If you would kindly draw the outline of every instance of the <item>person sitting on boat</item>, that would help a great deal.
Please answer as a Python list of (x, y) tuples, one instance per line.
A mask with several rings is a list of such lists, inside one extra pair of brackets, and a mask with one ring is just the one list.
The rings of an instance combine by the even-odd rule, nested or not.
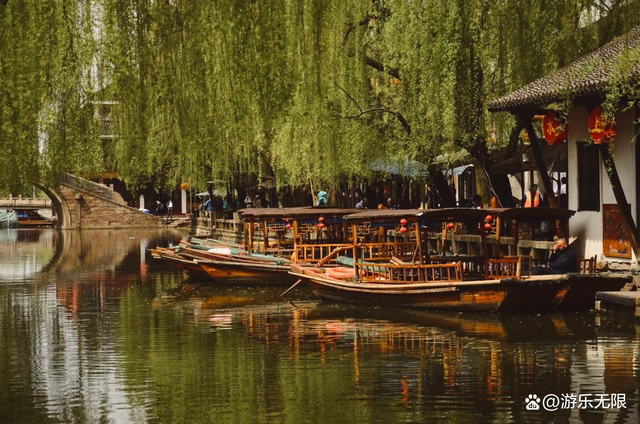
[(533, 275), (548, 275), (569, 273), (573, 272), (577, 272), (577, 258), (574, 252), (568, 244), (566, 238), (558, 238), (552, 249), (552, 253), (549, 259), (549, 267), (539, 266), (533, 267), (532, 272)]

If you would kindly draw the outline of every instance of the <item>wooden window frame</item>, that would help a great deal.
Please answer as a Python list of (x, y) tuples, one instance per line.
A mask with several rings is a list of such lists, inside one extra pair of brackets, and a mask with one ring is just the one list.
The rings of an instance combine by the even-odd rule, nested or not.
[(576, 143), (577, 151), (578, 201), (578, 211), (594, 211), (599, 212), (601, 209), (601, 192), (600, 188), (601, 174), (600, 155), (598, 146), (592, 143), (580, 141)]

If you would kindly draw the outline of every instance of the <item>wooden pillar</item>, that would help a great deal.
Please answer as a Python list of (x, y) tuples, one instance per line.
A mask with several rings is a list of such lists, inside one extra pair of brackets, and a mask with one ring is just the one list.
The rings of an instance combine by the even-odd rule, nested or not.
[(253, 253), (254, 247), (254, 243), (253, 226), (253, 222), (251, 218), (248, 223), (248, 250)]
[(531, 146), (536, 162), (539, 174), (540, 174), (545, 191), (545, 195), (549, 201), (551, 207), (557, 208), (557, 201), (553, 189), (552, 183), (547, 171), (537, 137), (532, 124), (531, 119), (526, 119), (526, 129), (530, 140)]
[(296, 262), (300, 259), (299, 252), (301, 241), (301, 239), (299, 244), (298, 224), (298, 220), (294, 218), (292, 223), (293, 234), (294, 246), (293, 245), (294, 251), (293, 258), (294, 262)]
[(421, 233), (420, 226), (420, 222), (415, 220), (414, 224), (416, 227), (415, 231), (416, 233), (416, 255), (413, 257), (417, 257), (420, 264), (422, 264), (423, 263), (422, 258), (423, 257), (422, 252)]
[(269, 244), (268, 223), (266, 219), (263, 222), (263, 251), (266, 255), (267, 251), (268, 246), (269, 248)]

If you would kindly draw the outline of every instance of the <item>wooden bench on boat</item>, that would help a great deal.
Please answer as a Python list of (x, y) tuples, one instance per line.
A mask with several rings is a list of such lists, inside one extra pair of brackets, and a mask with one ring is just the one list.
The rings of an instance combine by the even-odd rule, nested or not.
[(460, 262), (462, 267), (463, 276), (470, 278), (482, 278), (484, 275), (484, 260), (483, 256), (477, 256), (463, 255), (457, 256), (429, 256), (428, 262), (434, 264), (442, 264)]
[(520, 279), (526, 276), (530, 276), (532, 268), (532, 260), (530, 256), (526, 255), (520, 255), (496, 259), (488, 259), (486, 265), (486, 279), (502, 279), (507, 278)]
[[(582, 258), (577, 260), (577, 272), (581, 274), (589, 274), (597, 272), (596, 265), (596, 260), (597, 256), (593, 255), (595, 256), (588, 258)], [(547, 258), (547, 260), (532, 259), (532, 266), (549, 266), (549, 262)]]
[(397, 258), (392, 258), (391, 263), (376, 263), (358, 262), (357, 267), (360, 271), (362, 281), (367, 282), (371, 282), (382, 281), (394, 283), (415, 283), (419, 282), (423, 283), (434, 282), (458, 282), (462, 281), (462, 265), (460, 262), (439, 264), (415, 264), (402, 261)]
[(585, 274), (592, 273), (596, 272), (596, 256), (594, 256), (590, 258), (578, 259), (578, 272), (582, 274)]

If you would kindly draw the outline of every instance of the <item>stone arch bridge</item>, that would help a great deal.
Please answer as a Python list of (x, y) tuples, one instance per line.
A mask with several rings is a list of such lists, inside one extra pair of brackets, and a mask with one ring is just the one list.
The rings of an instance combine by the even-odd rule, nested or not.
[(128, 206), (120, 194), (103, 185), (69, 174), (63, 174), (58, 180), (54, 187), (46, 187), (41, 184), (34, 184), (45, 192), (50, 198), (58, 220), (56, 225), (61, 229), (90, 229), (158, 227), (161, 223), (152, 215)]

